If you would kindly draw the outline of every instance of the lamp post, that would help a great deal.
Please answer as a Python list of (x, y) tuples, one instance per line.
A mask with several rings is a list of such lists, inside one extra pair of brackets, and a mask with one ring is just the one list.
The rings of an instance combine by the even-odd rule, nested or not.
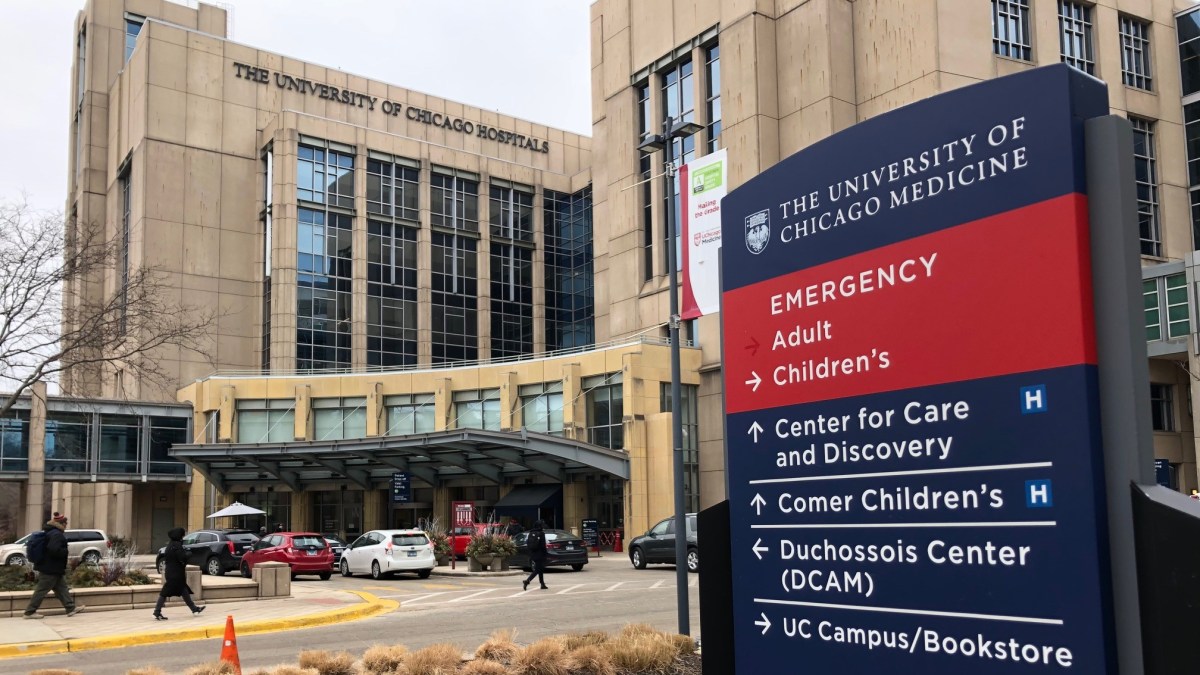
[(686, 558), (687, 550), (684, 485), (683, 438), (681, 411), (680, 348), (679, 329), (680, 325), (676, 244), (679, 234), (674, 213), (673, 179), (676, 173), (673, 154), (675, 139), (695, 134), (703, 128), (698, 124), (668, 117), (663, 121), (663, 133), (649, 135), (637, 146), (642, 150), (665, 150), (665, 173), (668, 196), (666, 210), (666, 219), (670, 234), (668, 247), (669, 306), (670, 310), (669, 331), (671, 362), (671, 408), (674, 451), (673, 455), (675, 542), (678, 632), (683, 635), (690, 635), (690, 625)]

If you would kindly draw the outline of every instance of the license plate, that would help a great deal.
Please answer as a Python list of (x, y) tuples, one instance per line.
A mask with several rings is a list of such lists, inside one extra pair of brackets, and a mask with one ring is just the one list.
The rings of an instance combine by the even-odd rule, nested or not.
[(415, 557), (418, 555), (418, 551), (408, 551), (407, 554), (408, 557)]
[(575, 546), (571, 545), (567, 545), (566, 547), (565, 545), (565, 550), (572, 551), (570, 550), (575, 550)]
[(318, 552), (314, 550), (310, 550), (306, 552), (308, 556), (315, 556), (319, 553)]

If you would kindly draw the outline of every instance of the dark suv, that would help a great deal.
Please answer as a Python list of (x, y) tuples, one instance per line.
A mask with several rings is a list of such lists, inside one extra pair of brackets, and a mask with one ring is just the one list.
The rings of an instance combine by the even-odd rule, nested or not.
[[(675, 555), (676, 537), (674, 516), (659, 522), (644, 534), (634, 538), (629, 542), (628, 549), (631, 562), (636, 569), (644, 569), (647, 563), (662, 563), (675, 564), (676, 560)], [(699, 561), (697, 541), (697, 526), (696, 513), (686, 514), (686, 561), (688, 572), (699, 572)]]
[[(239, 569), (243, 554), (259, 539), (251, 530), (233, 529), (225, 530), (200, 530), (186, 534), (182, 543), (188, 554), (187, 565), (196, 565), (206, 574), (217, 576)], [(159, 549), (156, 559), (156, 567), (160, 574), (164, 573), (164, 548)]]

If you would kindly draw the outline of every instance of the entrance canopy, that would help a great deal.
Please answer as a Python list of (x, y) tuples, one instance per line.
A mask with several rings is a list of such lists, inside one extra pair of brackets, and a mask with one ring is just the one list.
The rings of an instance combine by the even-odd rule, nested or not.
[(514, 486), (512, 490), (495, 503), (493, 509), (507, 509), (541, 507), (563, 488), (558, 484), (536, 484), (534, 485), (522, 485)]
[(240, 486), (279, 482), (298, 492), (323, 482), (347, 480), (365, 490), (385, 487), (395, 472), (403, 472), (432, 486), (451, 478), (475, 476), (496, 484), (540, 474), (562, 484), (570, 474), (599, 471), (628, 480), (630, 473), (628, 454), (624, 452), (555, 436), (521, 431), (511, 432), (470, 429), (457, 429), (423, 434), (328, 441), (303, 441), (284, 443), (210, 444), (174, 445), (169, 454), (189, 464), (223, 493)]

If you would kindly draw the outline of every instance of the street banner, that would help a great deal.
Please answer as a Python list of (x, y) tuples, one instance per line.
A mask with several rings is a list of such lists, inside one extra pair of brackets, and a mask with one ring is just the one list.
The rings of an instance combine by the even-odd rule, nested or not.
[(723, 351), (736, 673), (919, 673), (926, 675), (1116, 672), (1084, 148), (1084, 120), (1109, 114), (1105, 83), (1060, 64), (963, 87), (866, 120), (793, 155), (730, 193), (723, 201)]
[(679, 175), (679, 183), (682, 187), (680, 208), (683, 276), (681, 318), (690, 319), (718, 312), (720, 304), (718, 253), (721, 246), (721, 200), (726, 195), (728, 182), (726, 150), (721, 149), (682, 165)]

